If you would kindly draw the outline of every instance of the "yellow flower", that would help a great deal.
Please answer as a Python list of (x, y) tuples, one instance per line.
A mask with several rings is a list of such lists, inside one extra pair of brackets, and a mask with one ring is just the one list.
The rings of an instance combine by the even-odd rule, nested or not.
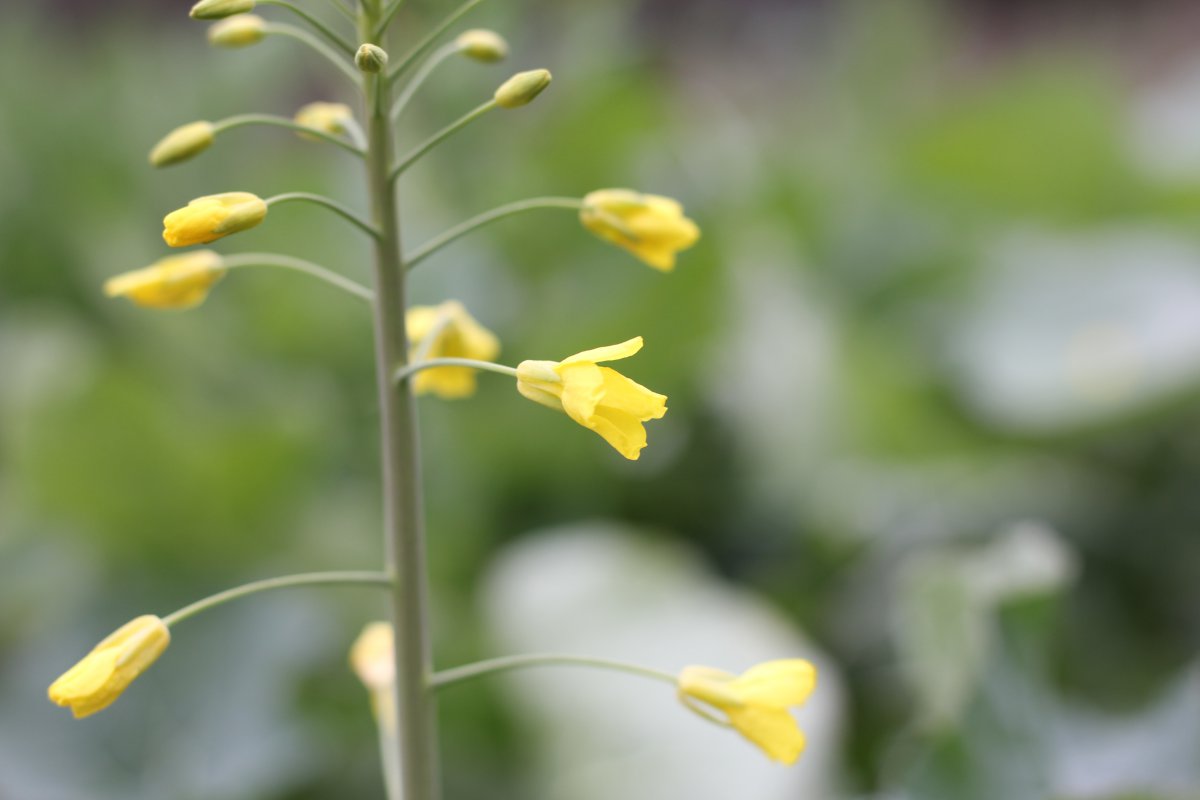
[(205, 121), (197, 121), (179, 127), (171, 131), (156, 144), (149, 155), (149, 160), (152, 166), (159, 167), (168, 166), (185, 161), (204, 151), (213, 143), (215, 136), (215, 129), (212, 123)]
[(669, 271), (674, 268), (677, 252), (691, 247), (699, 239), (699, 229), (693, 221), (683, 215), (682, 206), (676, 201), (669, 198), (623, 189), (595, 190), (584, 197), (580, 215), (581, 222), (592, 233), (629, 251), (645, 263), (661, 271)]
[(743, 736), (763, 750), (770, 759), (793, 765), (805, 747), (805, 737), (787, 709), (803, 704), (815, 689), (816, 669), (809, 661), (801, 659), (767, 661), (738, 676), (707, 667), (693, 666), (685, 668), (678, 677), (678, 690), (681, 701), (693, 708), (693, 701), (698, 701), (725, 714), (729, 724)]
[(353, 644), (350, 653), (350, 663), (353, 670), (370, 693), (372, 708), (381, 727), (389, 731), (396, 731), (396, 722), (394, 696), (395, 686), (395, 664), (392, 626), (385, 622), (372, 622), (367, 625)]
[(228, 235), (251, 228), (261, 223), (267, 214), (267, 205), (262, 199), (252, 193), (242, 192), (230, 192), (202, 197), (193, 200), (185, 207), (172, 212), (165, 217), (163, 237), (169, 246), (180, 247), (207, 243)]
[(461, 53), (470, 58), (487, 63), (496, 62), (502, 60), (507, 56), (509, 48), (505, 39), (494, 31), (483, 29), (472, 29), (464, 32), (456, 38), (455, 42)]
[(146, 268), (121, 274), (106, 281), (104, 291), (108, 297), (125, 296), (139, 306), (161, 309), (186, 309), (199, 305), (206, 297), (209, 290), (226, 272), (221, 257), (213, 251), (201, 250), (177, 256), (164, 258)]
[(194, 19), (219, 19), (252, 11), (255, 6), (255, 0), (200, 0), (190, 10), (189, 15)]
[(238, 48), (253, 45), (263, 40), (267, 34), (266, 20), (259, 16), (247, 13), (243, 13), (221, 20), (208, 28), (207, 36), (209, 43), (215, 46), (230, 48)]
[(118, 698), (122, 692), (160, 656), (170, 642), (169, 630), (159, 617), (145, 614), (129, 622), (103, 640), (86, 656), (51, 685), (48, 691), (49, 698), (58, 705), (71, 708), (75, 718), (83, 718), (104, 709)]
[[(332, 135), (341, 135), (347, 133), (347, 123), (353, 119), (353, 113), (349, 106), (340, 103), (314, 102), (306, 105), (299, 109), (294, 116), (294, 120), (297, 124)], [(301, 132), (300, 136), (308, 136)]]
[(519, 73), (513, 76), (503, 83), (494, 93), (494, 99), (497, 106), (507, 109), (511, 109), (525, 106), (531, 102), (551, 84), (552, 74), (544, 68)]
[[(496, 336), (477, 322), (459, 302), (451, 300), (436, 306), (413, 306), (406, 313), (407, 334), (410, 344), (410, 361), (415, 362), (437, 358), (452, 357), (491, 361), (500, 353), (500, 343)], [(476, 370), (468, 367), (437, 367), (418, 372), (412, 377), (414, 391), (418, 394), (433, 393), (445, 399), (461, 398), (472, 394), (476, 387)]]
[(522, 361), (517, 368), (518, 391), (525, 397), (557, 410), (565, 411), (574, 421), (597, 433), (627, 459), (636, 460), (646, 445), (645, 421), (661, 418), (666, 412), (666, 397), (651, 391), (610, 368), (597, 366), (599, 362), (629, 358), (643, 347), (643, 338), (637, 337), (620, 344), (581, 352), (560, 362), (544, 361)]

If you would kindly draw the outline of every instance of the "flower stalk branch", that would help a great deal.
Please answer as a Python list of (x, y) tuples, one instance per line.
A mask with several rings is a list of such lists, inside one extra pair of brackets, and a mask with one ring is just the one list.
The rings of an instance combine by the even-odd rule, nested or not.
[(530, 654), (500, 657), (437, 672), (431, 679), (430, 684), (436, 691), (463, 682), (504, 672), (534, 667), (569, 666), (590, 668), (621, 672), (672, 684), (676, 683), (677, 675), (618, 660), (559, 654)]
[(310, 13), (286, 0), (256, 0), (263, 5), (270, 5), (286, 9), (302, 19), (331, 43), (348, 55), (352, 55), (356, 49), (353, 44), (330, 28)]
[(220, 592), (195, 602), (178, 610), (162, 619), (163, 624), (168, 627), (215, 607), (246, 596), (272, 590), (322, 584), (343, 585), (364, 584), (392, 588), (394, 580), (386, 574), (379, 572), (357, 571), (332, 571), (330, 572), (306, 573), (266, 579), (249, 583)]
[(288, 269), (308, 275), (369, 302), (374, 301), (374, 292), (368, 288), (329, 269), (305, 260), (280, 254), (266, 253), (242, 253), (232, 256), (227, 256), (222, 259), (222, 268), (229, 269), (251, 267), (274, 267)]
[(478, 215), (446, 231), (423, 245), (406, 257), (406, 264), (410, 270), (426, 258), (447, 245), (479, 228), (507, 217), (534, 210), (554, 208), (578, 211), (582, 206), (582, 202), (579, 198), (561, 197), (537, 197), (504, 205)]
[(268, 207), (289, 202), (309, 202), (330, 209), (377, 240), (382, 238), (384, 234), (381, 230), (359, 216), (345, 206), (333, 200), (322, 195), (304, 192), (290, 192), (272, 196), (264, 201)]
[(239, 127), (255, 125), (273, 126), (289, 129), (321, 140), (335, 145), (361, 158), (365, 156), (365, 151), (344, 139), (313, 127), (300, 124), (291, 119), (281, 116), (266, 114), (243, 114), (227, 118), (213, 124), (213, 133), (216, 134)]
[(431, 136), (424, 142), (415, 148), (395, 165), (390, 172), (390, 176), (393, 180), (399, 176), (422, 156), (438, 144), (486, 113), (497, 107), (496, 99), (490, 99)]

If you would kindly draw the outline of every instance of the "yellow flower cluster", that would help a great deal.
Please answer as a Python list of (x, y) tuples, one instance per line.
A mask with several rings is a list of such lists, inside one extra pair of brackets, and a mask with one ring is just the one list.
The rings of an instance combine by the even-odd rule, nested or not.
[(86, 656), (54, 682), (48, 689), (48, 697), (57, 705), (70, 708), (77, 719), (87, 717), (107, 707), (141, 674), (160, 656), (170, 642), (170, 631), (160, 618), (152, 615), (144, 615), (131, 621), (104, 639)]

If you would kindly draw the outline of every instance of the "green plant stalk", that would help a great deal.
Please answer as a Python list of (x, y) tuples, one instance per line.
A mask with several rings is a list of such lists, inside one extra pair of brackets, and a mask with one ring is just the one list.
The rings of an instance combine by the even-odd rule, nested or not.
[(182, 608), (163, 618), (163, 623), (168, 627), (210, 609), (239, 598), (266, 591), (288, 588), (323, 584), (342, 585), (367, 584), (392, 588), (392, 578), (384, 573), (356, 571), (336, 571), (330, 572), (297, 574), (255, 581), (223, 591), (202, 599)]
[(436, 690), (465, 681), (509, 671), (535, 667), (560, 666), (570, 666), (617, 671), (676, 685), (678, 679), (675, 675), (658, 670), (616, 660), (561, 654), (529, 654), (494, 658), (439, 672), (432, 677), (431, 684)]
[[(397, 751), (404, 800), (440, 800), (435, 703), (428, 683), (433, 670), (429, 623), (427, 578), (415, 399), (408, 385), (395, 387), (392, 374), (405, 366), (408, 347), (405, 324), (406, 290), (395, 182), (390, 174), (393, 153), (393, 136), (386, 76), (363, 74), (363, 87), (366, 100), (367, 170), (373, 225), (380, 235), (374, 241), (376, 293), (374, 323), (377, 380), (381, 418), (386, 570), (395, 578), (391, 598), (396, 668)], [(359, 32), (361, 41), (381, 44), (382, 4), (377, 1), (360, 3)]]
[(364, 220), (347, 207), (331, 199), (318, 194), (303, 192), (288, 192), (269, 197), (264, 201), (268, 207), (280, 204), (294, 202), (306, 202), (325, 207), (331, 210), (377, 240), (381, 239), (382, 235), (381, 229)]
[(405, 260), (409, 269), (413, 268), (428, 256), (465, 235), (483, 226), (510, 216), (533, 210), (549, 208), (559, 208), (577, 211), (583, 207), (582, 199), (566, 197), (538, 197), (511, 203), (498, 207), (467, 220), (437, 236), (407, 256)]
[(232, 116), (214, 123), (214, 134), (218, 135), (234, 128), (252, 125), (274, 126), (292, 130), (337, 146), (360, 157), (364, 156), (364, 151), (354, 144), (339, 137), (311, 127), (302, 125), (289, 118), (276, 115), (251, 113)]
[(482, 104), (431, 136), (424, 142), (416, 147), (391, 169), (391, 177), (394, 179), (398, 177), (421, 157), (438, 144), (466, 126), (479, 117), (498, 107), (496, 101), (492, 99)]

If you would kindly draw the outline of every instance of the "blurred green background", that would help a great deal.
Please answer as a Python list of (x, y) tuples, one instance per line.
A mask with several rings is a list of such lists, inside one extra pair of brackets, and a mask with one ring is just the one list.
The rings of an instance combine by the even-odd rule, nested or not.
[[(667, 277), (592, 238), (567, 214), (548, 211), (503, 222), (438, 254), (413, 280), (417, 303), (457, 297), (504, 341), (503, 359), (552, 358), (642, 334), (648, 345), (623, 371), (671, 398), (640, 462), (628, 464), (589, 433), (516, 395), (507, 379), (485, 375), (473, 399), (421, 404), (439, 665), (535, 646), (635, 657), (669, 670), (698, 661), (740, 670), (759, 658), (804, 655), (821, 661), (823, 683), (805, 724), (812, 752), (790, 773), (655, 694), (588, 673), (477, 684), (445, 695), (441, 717), (447, 798), (871, 798), (1175, 800), (1200, 797), (1200, 46), (1190, 3), (996, 3), (629, 0), (527, 0), (484, 4), (464, 25), (495, 27), (514, 45), (505, 65), (446, 64), (406, 116), (403, 135), (413, 142), (480, 102), (513, 70), (550, 67), (556, 82), (531, 108), (489, 115), (430, 155), (403, 183), (404, 226), (412, 246), (471, 214), (527, 196), (629, 186), (680, 198), (705, 235)], [(222, 191), (322, 191), (362, 208), (362, 177), (350, 156), (273, 129), (232, 130), (198, 160), (160, 172), (146, 166), (146, 150), (176, 124), (252, 111), (289, 114), (309, 100), (353, 100), (344, 80), (293, 42), (273, 39), (244, 51), (211, 51), (183, 1), (2, 5), (0, 13), (0, 800), (382, 797), (371, 718), (344, 654), (361, 626), (385, 611), (370, 589), (322, 589), (258, 596), (186, 623), (163, 659), (109, 711), (79, 724), (44, 699), (46, 685), (107, 632), (140, 613), (162, 613), (237, 582), (294, 571), (376, 567), (380, 558), (376, 428), (369, 320), (361, 304), (289, 273), (239, 270), (193, 312), (160, 314), (101, 297), (103, 279), (161, 258), (160, 217), (195, 196)], [(353, 229), (313, 208), (291, 204), (217, 250), (292, 252), (367, 281), (367, 249)], [(412, 0), (396, 39), (410, 42), (454, 4)]]

